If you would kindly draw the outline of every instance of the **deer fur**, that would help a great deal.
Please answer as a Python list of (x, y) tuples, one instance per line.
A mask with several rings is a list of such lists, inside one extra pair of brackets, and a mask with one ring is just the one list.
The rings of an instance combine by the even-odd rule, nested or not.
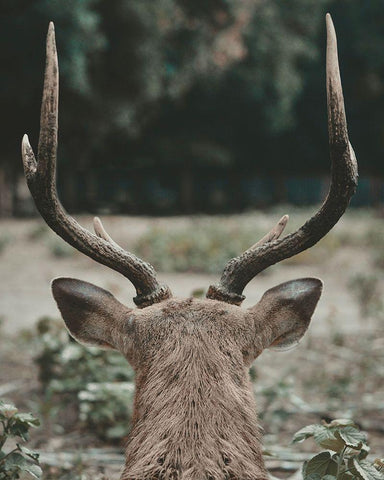
[(107, 291), (83, 281), (65, 278), (60, 278), (53, 281), (52, 291), (67, 326), (72, 335), (81, 342), (119, 350), (133, 367), (136, 375), (136, 389), (132, 426), (126, 450), (126, 465), (121, 480), (179, 479), (184, 480), (216, 479), (251, 480), (268, 478), (262, 456), (261, 435), (257, 420), (256, 409), (248, 372), (253, 361), (266, 347), (284, 348), (297, 343), (308, 328), (311, 316), (321, 294), (322, 284), (320, 280), (308, 278), (287, 282), (267, 291), (257, 305), (246, 310), (234, 305), (207, 299), (169, 299), (145, 308), (133, 310), (124, 306)]

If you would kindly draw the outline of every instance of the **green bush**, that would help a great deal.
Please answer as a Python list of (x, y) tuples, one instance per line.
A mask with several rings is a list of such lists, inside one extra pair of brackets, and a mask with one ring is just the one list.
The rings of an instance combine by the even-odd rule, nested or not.
[(96, 348), (83, 346), (73, 341), (62, 325), (47, 317), (40, 320), (37, 327), (39, 334), (37, 338), (39, 353), (35, 359), (39, 369), (39, 378), (44, 387), (46, 402), (48, 406), (54, 403), (62, 408), (73, 408), (82, 427), (96, 434), (100, 439), (113, 441), (118, 440), (128, 434), (130, 424), (132, 399), (134, 391), (133, 370), (119, 352), (107, 351)]
[[(39, 426), (39, 420), (30, 413), (19, 413), (17, 408), (12, 404), (7, 404), (0, 400), (0, 480), (12, 480), (21, 478), (22, 474), (26, 473), (35, 478), (41, 478), (42, 471), (39, 465), (39, 455), (16, 441), (15, 439), (19, 438), (24, 442), (28, 441), (30, 428)], [(9, 439), (13, 447), (8, 447)]]
[(196, 272), (220, 273), (228, 260), (239, 255), (251, 246), (267, 232), (259, 232), (254, 228), (225, 225), (214, 221), (209, 223), (202, 221), (197, 221), (181, 229), (175, 229), (151, 228), (137, 243), (135, 250), (140, 256), (156, 266), (158, 270), (166, 272), (185, 272), (189, 271)]
[(317, 444), (325, 450), (304, 463), (302, 472), (304, 480), (384, 480), (384, 464), (382, 459), (376, 459), (373, 463), (367, 459), (370, 449), (367, 443), (367, 438), (365, 433), (361, 432), (357, 425), (352, 420), (344, 419), (338, 419), (328, 423), (317, 424), (309, 425), (300, 430), (294, 435), (293, 443), (301, 442), (309, 438), (313, 438)]

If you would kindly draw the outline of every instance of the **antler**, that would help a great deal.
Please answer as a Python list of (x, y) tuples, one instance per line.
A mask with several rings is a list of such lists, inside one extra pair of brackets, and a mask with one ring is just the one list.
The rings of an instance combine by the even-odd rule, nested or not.
[(66, 213), (57, 196), (56, 187), (56, 164), (58, 121), (58, 93), (59, 77), (58, 64), (53, 23), (51, 21), (48, 31), (46, 49), (46, 65), (40, 123), (40, 131), (37, 162), (26, 134), (22, 142), (22, 154), (26, 179), (37, 208), (48, 225), (61, 237), (68, 243), (78, 250), (100, 263), (107, 266), (120, 273), (130, 280), (136, 288), (137, 296), (133, 299), (139, 307), (144, 307), (172, 296), (168, 286), (158, 284), (154, 268), (148, 263), (121, 248), (106, 232), (98, 218), (94, 220), (95, 235), (82, 227), (70, 216)]
[[(230, 260), (225, 267), (219, 284), (210, 286), (207, 294), (208, 298), (219, 300), (239, 305), (245, 298), (242, 294), (243, 290), (252, 278), (268, 267), (274, 264), (299, 253), (311, 247), (327, 234), (344, 213), (356, 189), (358, 176), (356, 158), (352, 147), (349, 141), (338, 60), (336, 32), (330, 14), (326, 15), (327, 36), (327, 53), (326, 68), (328, 120), (330, 154), (332, 165), (332, 177), (328, 196), (319, 211), (299, 229), (279, 240), (275, 239), (279, 237), (272, 235), (274, 229), (262, 240), (239, 256)], [(271, 235), (271, 241), (267, 236)]]

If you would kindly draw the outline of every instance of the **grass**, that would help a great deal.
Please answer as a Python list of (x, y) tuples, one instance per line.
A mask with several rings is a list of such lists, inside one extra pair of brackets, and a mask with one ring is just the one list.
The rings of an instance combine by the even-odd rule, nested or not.
[[(156, 266), (158, 270), (166, 272), (191, 272), (220, 273), (228, 260), (239, 255), (250, 247), (266, 234), (267, 229), (261, 229), (249, 221), (250, 217), (241, 216), (237, 219), (224, 220), (219, 217), (196, 219), (182, 227), (178, 225), (150, 227), (148, 231), (139, 239), (134, 247), (134, 251), (140, 256)], [(291, 264), (312, 264), (319, 263), (327, 259), (342, 246), (343, 236), (331, 232), (313, 249), (304, 252), (287, 260)]]

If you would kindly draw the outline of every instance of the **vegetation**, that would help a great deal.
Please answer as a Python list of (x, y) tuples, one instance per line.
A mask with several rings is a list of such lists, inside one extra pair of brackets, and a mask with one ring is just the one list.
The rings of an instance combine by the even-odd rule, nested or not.
[(304, 463), (302, 472), (304, 480), (355, 480), (359, 479), (364, 480), (384, 480), (384, 460), (376, 459), (373, 463), (367, 459), (370, 449), (367, 443), (367, 437), (352, 420), (344, 419), (336, 419), (329, 423), (315, 424), (307, 426), (297, 432), (293, 439), (293, 443), (301, 442), (309, 438), (313, 438), (317, 444), (325, 450)]
[[(382, 480), (382, 460), (375, 461), (375, 456), (382, 457), (384, 388), (384, 341), (382, 333), (383, 306), (382, 299), (383, 265), (376, 261), (382, 250), (382, 230), (377, 218), (366, 211), (354, 211), (312, 253), (315, 257), (297, 258), (293, 262), (315, 261), (330, 263), (341, 283), (340, 292), (360, 307), (362, 322), (360, 331), (350, 330), (350, 321), (339, 302), (325, 304), (326, 315), (314, 320), (300, 347), (284, 355), (265, 351), (251, 369), (260, 422), (265, 433), (264, 444), (273, 456), (265, 458), (272, 474), (280, 477), (301, 469), (303, 460), (307, 459), (304, 475), (307, 480)], [(30, 450), (40, 449), (44, 480), (105, 480), (105, 474), (114, 479), (114, 461), (119, 467), (124, 459), (118, 457), (130, 427), (133, 389), (133, 372), (122, 356), (115, 352), (83, 347), (70, 339), (61, 321), (45, 318), (38, 323), (38, 330), (10, 338), (6, 330), (1, 332), (3, 340), (0, 351), (0, 389), (11, 386), (15, 388), (6, 395), (5, 403), (12, 401), (24, 411), (37, 411), (43, 425), (38, 429), (34, 429), (28, 444)], [(174, 269), (172, 256), (180, 249), (188, 259), (189, 248), (184, 247), (190, 235), (201, 244), (198, 248), (198, 258), (217, 261), (220, 255), (232, 256), (262, 236), (278, 217), (277, 212), (266, 215), (259, 213), (234, 217), (214, 218), (152, 220), (157, 227), (138, 241), (138, 247), (163, 254)], [(50, 233), (28, 221), (24, 229), (8, 230), (23, 249), (34, 240), (33, 249), (42, 245), (48, 255)], [(122, 244), (125, 239), (134, 252), (138, 251), (128, 233), (132, 228), (126, 217), (111, 221), (111, 235)], [(292, 433), (304, 425), (308, 440), (294, 447), (288, 447)], [(294, 230), (311, 212), (295, 209), (288, 229)], [(352, 432), (362, 445), (347, 446), (344, 452), (340, 448)], [(289, 276), (303, 276), (303, 267), (294, 269), (295, 264), (289, 264)], [(156, 237), (160, 243), (171, 241), (172, 249), (165, 255), (163, 246), (155, 246)], [(213, 254), (210, 249), (215, 237), (223, 253)], [(11, 437), (1, 450), (9, 452), (15, 447)], [(322, 336), (315, 336), (316, 320), (322, 321)], [(207, 229), (207, 240), (196, 238), (196, 232)], [(60, 451), (67, 459), (64, 466), (55, 453)], [(139, 231), (143, 231), (142, 219), (136, 219)], [(112, 452), (115, 457), (110, 463), (104, 458)], [(303, 428), (295, 438), (297, 444), (303, 435)], [(189, 259), (186, 268), (198, 268)], [(228, 244), (236, 243), (236, 252), (232, 252)], [(367, 438), (368, 434), (371, 450), (367, 457)], [(316, 265), (310, 269), (310, 274), (317, 275)], [(345, 289), (349, 275), (353, 280), (349, 282), (350, 291)], [(121, 292), (114, 283), (113, 290), (118, 296)], [(323, 303), (330, 288), (326, 283)], [(323, 443), (324, 434), (333, 441)], [(287, 270), (278, 276), (286, 279)], [(179, 238), (172, 245), (172, 237)], [(52, 273), (49, 263), (47, 275)], [(5, 281), (13, 280), (10, 274)], [(36, 378), (39, 371), (40, 383)]]
[[(200, 272), (220, 274), (228, 260), (239, 255), (262, 238), (272, 226), (267, 224), (263, 225), (254, 220), (250, 215), (244, 215), (224, 222), (222, 217), (208, 217), (194, 218), (182, 225), (155, 226), (151, 228), (138, 239), (133, 247), (133, 251), (156, 267), (158, 271), (171, 272)], [(329, 258), (334, 253), (345, 243), (344, 235), (332, 232), (326, 236), (316, 248), (306, 251), (301, 254), (286, 260), (286, 264), (318, 264)], [(306, 214), (308, 219), (313, 212), (296, 210), (292, 223), (288, 227), (287, 231), (294, 231), (305, 219)], [(277, 212), (275, 218), (280, 218)]]
[[(24, 443), (28, 441), (30, 428), (39, 427), (39, 420), (30, 413), (19, 413), (17, 408), (12, 404), (5, 403), (0, 400), (0, 480), (15, 480), (21, 478), (22, 473), (26, 473), (35, 478), (41, 478), (42, 471), (39, 465), (39, 457), (38, 453), (24, 446), (20, 441)], [(15, 439), (16, 443), (12, 440)]]
[[(67, 207), (76, 208), (73, 192), (78, 190), (82, 208), (87, 208), (95, 195), (95, 179), (101, 179), (103, 192), (111, 198), (108, 172), (113, 166), (120, 172), (115, 189), (128, 188), (130, 197), (138, 197), (136, 177), (148, 177), (148, 171), (155, 171), (149, 190), (166, 191), (171, 181), (179, 185), (184, 211), (191, 207), (191, 190), (196, 199), (205, 198), (207, 187), (202, 178), (223, 176), (224, 182), (235, 182), (238, 171), (257, 176), (271, 174), (276, 177), (293, 171), (314, 174), (327, 171), (326, 115), (317, 112), (325, 112), (324, 65), (324, 16), (327, 9), (332, 13), (338, 31), (347, 109), (352, 139), (357, 152), (364, 161), (361, 165), (363, 173), (382, 174), (383, 80), (384, 61), (382, 57), (384, 4), (381, 0), (305, 0), (264, 2), (255, 0), (249, 2), (216, 0), (188, 2), (184, 0), (111, 0), (107, 3), (90, 0), (64, 2), (41, 0), (4, 0), (0, 8), (0, 31), (5, 45), (3, 60), (7, 67), (1, 79), (0, 100), (2, 107), (3, 154), (0, 161), (0, 215), (17, 207), (17, 179), (21, 172), (19, 141), (26, 129), (36, 145), (44, 57), (44, 38), (49, 20), (56, 24), (61, 74), (60, 153), (59, 185)], [(112, 200), (119, 209), (137, 211), (141, 208), (131, 199), (118, 196)], [(154, 206), (162, 202), (153, 198)]]
[(112, 441), (119, 440), (128, 434), (129, 429), (134, 389), (132, 369), (123, 357), (118, 353), (80, 345), (71, 339), (61, 323), (57, 323), (50, 318), (42, 318), (38, 324), (38, 335), (35, 340), (39, 353), (34, 360), (39, 368), (39, 378), (43, 387), (45, 410), (52, 417), (59, 409), (64, 417), (70, 410), (75, 416), (75, 422), (82, 428), (90, 431), (103, 440)]

